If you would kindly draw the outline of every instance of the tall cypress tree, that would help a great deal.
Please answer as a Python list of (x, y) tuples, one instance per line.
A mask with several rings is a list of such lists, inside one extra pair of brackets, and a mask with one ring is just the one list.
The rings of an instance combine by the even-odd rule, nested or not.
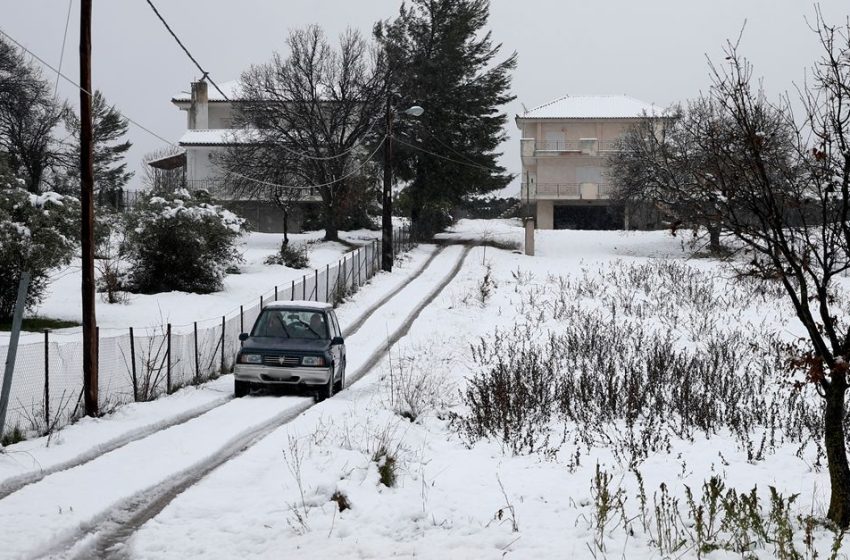
[[(426, 239), (450, 224), (450, 210), (470, 195), (486, 193), (506, 186), (512, 178), (497, 162), (499, 144), (506, 138), (505, 125), (508, 117), (499, 108), (515, 98), (510, 92), (511, 72), (516, 67), (517, 53), (500, 62), (495, 62), (502, 45), (494, 43), (486, 27), (489, 14), (489, 2), (485, 0), (412, 0), (408, 6), (403, 4), (396, 20), (377, 23), (374, 32), (386, 55), (388, 94), (400, 117), (395, 120), (393, 165), (399, 178), (409, 182), (399, 203), (410, 215), (417, 235)], [(414, 104), (424, 107), (425, 113), (417, 119), (405, 117), (399, 112)]]

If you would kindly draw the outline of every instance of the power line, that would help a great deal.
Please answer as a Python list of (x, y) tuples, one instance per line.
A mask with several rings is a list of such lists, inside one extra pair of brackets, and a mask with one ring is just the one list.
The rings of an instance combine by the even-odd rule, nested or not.
[[(394, 140), (406, 146), (438, 158), (458, 164), (483, 170), (492, 172), (501, 173), (506, 170), (466, 162), (453, 159), (443, 155), (432, 152), (421, 147), (404, 141), (396, 136), (394, 136)], [(513, 172), (511, 175), (516, 175)]]
[(229, 101), (229, 98), (209, 76), (209, 73), (205, 71), (181, 41), (157, 9), (151, 0), (146, 0), (148, 4), (165, 27), (169, 33), (174, 39), (199, 70), (202, 74), (202, 79), (208, 79), (225, 100)]
[(225, 172), (238, 177), (246, 179), (261, 185), (276, 188), (288, 189), (311, 190), (313, 189), (327, 187), (340, 182), (353, 176), (363, 169), (375, 156), (382, 147), (382, 144), (387, 135), (379, 141), (375, 150), (355, 169), (349, 173), (335, 180), (322, 184), (303, 187), (287, 186), (261, 180), (251, 178), (251, 177), (224, 169)]
[(61, 71), (62, 65), (63, 64), (67, 35), (70, 19), (71, 12), (72, 8), (73, 0), (69, 0), (67, 13), (66, 18), (66, 22), (64, 31), (59, 64), (59, 70), (57, 73), (54, 91), (54, 96), (55, 98), (58, 92), (58, 87), (60, 78), (59, 71)]

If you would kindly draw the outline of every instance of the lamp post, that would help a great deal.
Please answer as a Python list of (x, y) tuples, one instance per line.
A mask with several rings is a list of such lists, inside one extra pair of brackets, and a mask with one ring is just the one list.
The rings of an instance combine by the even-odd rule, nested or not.
[[(386, 106), (386, 136), (384, 142), (384, 171), (382, 213), (382, 271), (392, 272), (393, 258), (392, 199), (392, 137), (393, 111), (391, 105), (391, 96), (388, 96)], [(413, 106), (402, 112), (413, 117), (420, 117), (424, 112), (424, 108), (417, 106)]]

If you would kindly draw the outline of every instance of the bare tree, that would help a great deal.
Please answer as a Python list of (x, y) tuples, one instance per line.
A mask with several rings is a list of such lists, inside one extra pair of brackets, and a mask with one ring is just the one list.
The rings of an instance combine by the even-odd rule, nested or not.
[(248, 142), (238, 142), (235, 138), (233, 143), (224, 151), (215, 155), (215, 162), (221, 170), (221, 178), (230, 196), (252, 200), (264, 200), (272, 203), (282, 211), (284, 239), (283, 244), (288, 246), (289, 220), (291, 213), (298, 203), (304, 199), (309, 191), (299, 188), (288, 188), (280, 185), (298, 184), (298, 177), (289, 171), (288, 166), (278, 164), (291, 158), (291, 153), (274, 144), (263, 144)]
[[(355, 31), (349, 30), (341, 35), (337, 47), (331, 47), (318, 25), (290, 32), (287, 42), (290, 53), (286, 58), (276, 53), (271, 62), (251, 68), (242, 75), (242, 89), (236, 107), (234, 125), (242, 128), (259, 147), (252, 152), (253, 161), (230, 167), (234, 159), (225, 157), (222, 161), (225, 177), (232, 180), (235, 172), (249, 179), (280, 178), (276, 183), (293, 188), (316, 187), (322, 203), (326, 240), (337, 240), (342, 207), (356, 186), (363, 183), (362, 176), (375, 171), (366, 162), (370, 155), (362, 146), (368, 141), (381, 110), (384, 93), (383, 74), (378, 53)], [(288, 188), (276, 195), (273, 187), (257, 183), (256, 189), (272, 189), (271, 198), (281, 195), (290, 200)], [(245, 186), (234, 183), (236, 190), (244, 190)], [(240, 171), (247, 166), (250, 172)]]
[(627, 141), (627, 148), (643, 150), (643, 156), (620, 160), (634, 165), (633, 172), (614, 171), (651, 184), (659, 200), (665, 197), (692, 212), (694, 221), (719, 223), (749, 253), (742, 271), (779, 280), (808, 337), (794, 346), (790, 369), (804, 373), (804, 381), (814, 386), (824, 403), (823, 430), (831, 487), (828, 517), (844, 529), (850, 525), (850, 469), (848, 465), (844, 419), (850, 355), (850, 322), (837, 280), (850, 272), (850, 63), (850, 23), (837, 27), (826, 24), (818, 10), (814, 29), (824, 50), (812, 71), (810, 80), (800, 91), (804, 110), (801, 121), (796, 121), (787, 98), (771, 104), (759, 86), (753, 86), (751, 65), (739, 54), (737, 43), (728, 43), (723, 66), (711, 65), (713, 85), (710, 91), (695, 103), (669, 128), (658, 130), (657, 123), (645, 122)]
[(22, 53), (0, 36), (0, 152), (5, 152), (6, 165), (14, 172), (19, 172), (25, 180), (27, 189), (31, 192), (39, 192), (47, 171), (61, 162), (61, 151), (52, 133), (61, 120), (67, 108), (55, 100), (48, 82), (44, 80), (39, 69), (26, 61)]

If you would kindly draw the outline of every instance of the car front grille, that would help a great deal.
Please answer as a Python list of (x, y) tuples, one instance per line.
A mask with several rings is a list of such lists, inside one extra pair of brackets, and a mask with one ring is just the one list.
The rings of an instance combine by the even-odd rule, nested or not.
[(264, 365), (278, 367), (297, 367), (300, 363), (300, 357), (295, 356), (275, 355), (263, 355), (263, 361)]

